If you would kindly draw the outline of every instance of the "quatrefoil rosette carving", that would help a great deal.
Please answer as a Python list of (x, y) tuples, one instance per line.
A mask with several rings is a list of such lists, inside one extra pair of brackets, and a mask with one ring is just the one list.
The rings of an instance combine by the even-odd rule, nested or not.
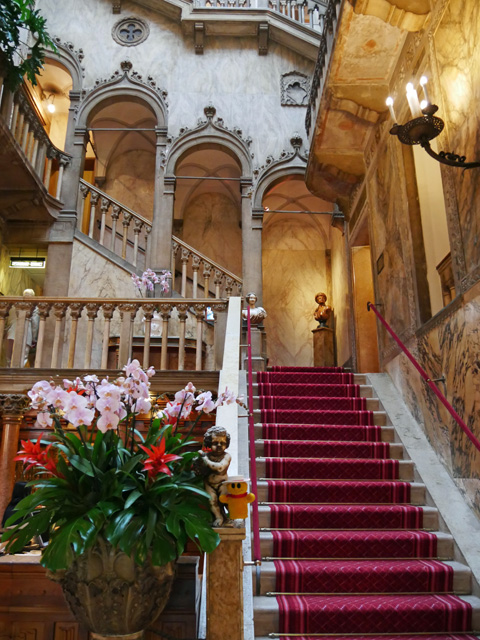
[(128, 17), (122, 19), (115, 24), (112, 29), (112, 38), (119, 44), (123, 46), (135, 46), (145, 41), (149, 35), (149, 27), (147, 22), (137, 17)]

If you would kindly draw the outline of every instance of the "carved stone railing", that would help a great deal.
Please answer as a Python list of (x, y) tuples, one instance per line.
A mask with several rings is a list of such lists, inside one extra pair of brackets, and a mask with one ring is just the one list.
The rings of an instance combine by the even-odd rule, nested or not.
[(196, 8), (209, 9), (243, 9), (247, 10), (252, 9), (257, 12), (262, 9), (277, 12), (287, 17), (300, 24), (319, 32), (323, 32), (323, 15), (326, 9), (327, 0), (194, 0), (194, 5)]
[[(145, 260), (152, 223), (142, 216), (119, 202), (97, 187), (81, 179), (80, 184), (80, 193), (83, 200), (79, 211), (88, 216), (88, 236), (95, 240), (136, 267), (147, 268)], [(181, 273), (178, 285), (174, 282), (172, 288), (184, 297), (220, 298), (241, 295), (243, 280), (178, 238), (172, 236), (172, 257), (171, 270), (172, 274)], [(82, 227), (82, 215), (79, 213), (79, 226)]]
[(80, 368), (117, 369), (124, 365), (130, 357), (136, 357), (145, 368), (151, 365), (160, 370), (215, 370), (223, 345), (222, 328), (225, 322), (217, 323), (227, 307), (227, 301), (219, 299), (193, 299), (165, 298), (159, 299), (51, 298), (41, 297), (35, 298), (1, 297), (0, 302), (0, 336), (5, 337), (0, 344), (0, 362), (4, 367), (65, 368)]
[(322, 94), (330, 58), (332, 54), (337, 29), (339, 10), (343, 0), (328, 0), (322, 21), (321, 36), (318, 55), (312, 81), (309, 100), (307, 108), (305, 123), (307, 133), (311, 139), (310, 133), (319, 107), (319, 99)]
[(193, 298), (202, 297), (207, 298), (211, 296), (215, 298), (228, 298), (233, 295), (242, 295), (243, 280), (176, 237), (172, 237), (172, 273), (181, 272), (181, 282), (180, 287), (175, 287), (184, 298), (187, 294)]
[(79, 188), (82, 199), (78, 225), (82, 226), (83, 214), (88, 216), (88, 233), (89, 237), (98, 241), (100, 245), (104, 246), (135, 266), (145, 267), (145, 256), (148, 245), (148, 239), (152, 226), (150, 221), (119, 202), (95, 186), (81, 179)]
[(49, 194), (59, 200), (62, 187), (64, 169), (71, 161), (71, 156), (57, 148), (50, 140), (45, 130), (39, 114), (33, 104), (24, 86), (21, 86), (13, 96), (13, 102), (9, 103), (11, 107), (6, 115), (6, 120), (8, 127), (19, 144), (28, 162), (41, 182), (42, 182)]

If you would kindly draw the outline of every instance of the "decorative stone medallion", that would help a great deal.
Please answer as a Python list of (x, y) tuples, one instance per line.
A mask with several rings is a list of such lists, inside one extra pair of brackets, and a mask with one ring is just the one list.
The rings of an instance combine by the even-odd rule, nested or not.
[(281, 106), (307, 106), (309, 98), (310, 88), (310, 78), (301, 72), (293, 71), (288, 73), (282, 74), (281, 79)]
[(147, 22), (137, 17), (127, 17), (117, 22), (112, 29), (112, 37), (117, 43), (123, 46), (135, 46), (145, 41), (149, 34), (149, 28)]

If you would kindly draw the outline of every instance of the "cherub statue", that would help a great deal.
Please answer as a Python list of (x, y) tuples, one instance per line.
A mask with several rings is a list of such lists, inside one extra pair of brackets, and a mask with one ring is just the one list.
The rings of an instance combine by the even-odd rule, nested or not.
[[(260, 324), (267, 316), (267, 313), (263, 307), (254, 307), (257, 300), (257, 295), (253, 292), (249, 292), (245, 297), (245, 299), (250, 308), (250, 316), (251, 324), (254, 325)], [(247, 320), (247, 311), (246, 309), (242, 311), (242, 316), (244, 320)]]
[(314, 313), (314, 319), (318, 322), (320, 327), (326, 327), (329, 318), (332, 312), (332, 308), (326, 304), (327, 297), (325, 293), (320, 292), (315, 295), (315, 301), (317, 302), (318, 306)]
[(224, 506), (220, 504), (219, 497), (221, 493), (222, 485), (228, 478), (228, 470), (231, 460), (231, 456), (226, 451), (230, 443), (230, 436), (224, 427), (218, 426), (213, 426), (207, 430), (204, 436), (203, 449), (200, 453), (200, 457), (194, 462), (194, 471), (196, 475), (203, 476), (204, 480), (204, 487), (206, 491), (210, 496), (210, 507), (215, 519), (213, 523), (213, 527), (220, 527), (231, 522), (226, 515)]

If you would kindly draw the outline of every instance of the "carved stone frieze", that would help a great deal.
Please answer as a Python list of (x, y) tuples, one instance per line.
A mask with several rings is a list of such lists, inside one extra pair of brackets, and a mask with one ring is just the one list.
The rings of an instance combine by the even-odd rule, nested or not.
[(21, 416), (30, 408), (30, 400), (28, 396), (21, 394), (0, 394), (0, 416)]
[(82, 48), (76, 49), (74, 44), (70, 42), (64, 42), (60, 37), (56, 36), (52, 38), (57, 48), (62, 49), (70, 54), (76, 61), (81, 72), (82, 77), (85, 77), (85, 69), (82, 64), (84, 57), (84, 53)]
[[(139, 86), (147, 87), (155, 92), (159, 96), (166, 107), (168, 107), (168, 102), (167, 100), (168, 92), (160, 87), (158, 87), (156, 82), (153, 77), (149, 75), (145, 80), (139, 72), (133, 70), (133, 65), (130, 60), (125, 60), (120, 63), (120, 69), (117, 69), (110, 77), (103, 79), (97, 79), (93, 87), (82, 92), (82, 99), (99, 88), (103, 87), (114, 86), (123, 82), (130, 83)], [(79, 107), (78, 104), (74, 112), (78, 113)]]
[(216, 110), (212, 103), (203, 108), (206, 119), (200, 117), (197, 121), (197, 127), (191, 128), (186, 126), (179, 128), (179, 135), (172, 140), (176, 144), (185, 136), (199, 133), (210, 128), (220, 132), (228, 132), (238, 139), (244, 147), (247, 153), (253, 158), (254, 154), (250, 152), (250, 146), (252, 143), (252, 137), (243, 137), (243, 130), (235, 126), (231, 128), (226, 126), (223, 119), (218, 116), (215, 120)]
[(310, 92), (310, 78), (306, 75), (297, 71), (292, 71), (281, 75), (281, 105), (286, 106), (307, 106)]
[(290, 142), (293, 148), (293, 151), (282, 150), (282, 151), (277, 159), (270, 155), (266, 159), (263, 165), (255, 167), (253, 171), (253, 177), (255, 182), (258, 182), (263, 175), (274, 168), (276, 168), (290, 164), (297, 163), (298, 160), (306, 165), (308, 158), (308, 149), (302, 155), (301, 150), (303, 141), (300, 135), (295, 132), (290, 140)]

